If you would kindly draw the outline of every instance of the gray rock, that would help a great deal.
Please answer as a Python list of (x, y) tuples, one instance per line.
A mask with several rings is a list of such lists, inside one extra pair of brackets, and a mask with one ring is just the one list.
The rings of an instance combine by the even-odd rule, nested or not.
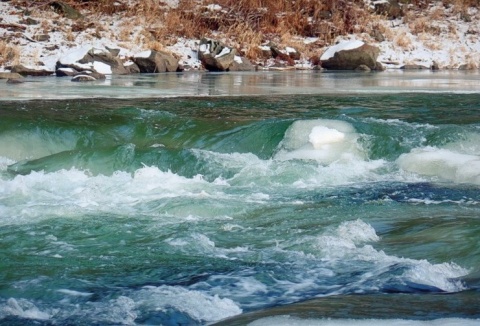
[(133, 61), (138, 67), (141, 73), (152, 73), (169, 72), (173, 72), (177, 71), (178, 67), (178, 61), (172, 54), (162, 51), (157, 51), (151, 50), (149, 53), (145, 52), (134, 56)]
[(22, 65), (16, 65), (12, 67), (11, 72), (17, 73), (23, 76), (49, 76), (54, 74), (54, 71), (50, 71), (45, 69), (36, 69), (28, 68)]
[(324, 68), (334, 70), (352, 70), (356, 69), (359, 65), (364, 65), (372, 70), (376, 70), (377, 64), (377, 58), (380, 51), (377, 47), (365, 44), (357, 48), (348, 50), (342, 50), (335, 52), (334, 56), (326, 60), (321, 61), (321, 66)]
[(99, 73), (95, 71), (84, 70), (86, 71), (82, 71), (76, 74), (75, 77), (80, 76), (89, 76), (95, 78), (95, 80), (105, 80), (106, 78), (107, 77), (103, 74)]
[(405, 14), (404, 13), (400, 4), (398, 0), (390, 0), (386, 1), (375, 1), (373, 2), (374, 8), (374, 12), (381, 15), (385, 15), (390, 19), (395, 19), (403, 16)]
[(57, 77), (72, 77), (78, 74), (78, 71), (72, 68), (58, 68), (55, 73)]
[(124, 63), (124, 68), (127, 72), (129, 74), (135, 74), (140, 73), (140, 69), (136, 63), (132, 62), (127, 64)]
[(368, 66), (361, 64), (363, 65), (359, 65), (356, 69), (355, 67), (355, 71), (360, 72), (370, 72), (371, 70)]
[(408, 64), (401, 67), (400, 68), (400, 69), (407, 70), (421, 70), (428, 69), (430, 68), (422, 65), (412, 64)]
[(46, 34), (38, 34), (34, 36), (33, 35), (33, 40), (37, 41), (38, 42), (45, 42), (50, 40), (50, 35)]
[(122, 60), (115, 55), (112, 54), (109, 49), (104, 50), (92, 48), (92, 49), (88, 51), (86, 55), (81, 59), (77, 62), (84, 64), (92, 64), (96, 62), (101, 62), (111, 67), (112, 74), (121, 75), (128, 74), (128, 71), (124, 67)]
[(20, 79), (24, 77), (18, 73), (12, 72), (0, 72), (0, 79)]
[(87, 82), (96, 81), (97, 79), (91, 76), (87, 75), (78, 75), (74, 77), (73, 77), (71, 81), (74, 82)]
[(225, 71), (233, 64), (236, 53), (236, 50), (232, 48), (227, 47), (222, 43), (218, 41), (210, 39), (204, 38), (200, 42), (199, 52), (198, 53), (199, 59), (202, 63), (205, 68), (210, 71)]
[(8, 79), (7, 79), (6, 83), (9, 84), (21, 84), (25, 82), (20, 78), (10, 78)]
[(70, 19), (79, 19), (83, 18), (83, 15), (78, 11), (71, 6), (66, 3), (62, 1), (51, 1), (49, 4), (55, 11)]
[(255, 71), (256, 67), (246, 58), (236, 56), (233, 62), (228, 69), (228, 71)]

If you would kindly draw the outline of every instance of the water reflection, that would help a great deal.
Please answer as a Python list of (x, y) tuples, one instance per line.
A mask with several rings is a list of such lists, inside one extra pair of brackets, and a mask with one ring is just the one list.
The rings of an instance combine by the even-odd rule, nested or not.
[(114, 98), (140, 98), (186, 96), (225, 96), (248, 95), (289, 94), (324, 94), (347, 93), (368, 93), (431, 92), (480, 93), (480, 74), (457, 71), (434, 72), (428, 71), (390, 71), (378, 73), (334, 72), (304, 71), (290, 71), (282, 72), (269, 72), (216, 73), (196, 72), (153, 74), (144, 74), (124, 76), (109, 76), (106, 80), (87, 83), (72, 83), (69, 78), (44, 77), (26, 78), (23, 84), (8, 84), (0, 81), (0, 99), (6, 100), (17, 99), (34, 99), (38, 98), (49, 99), (105, 97)]

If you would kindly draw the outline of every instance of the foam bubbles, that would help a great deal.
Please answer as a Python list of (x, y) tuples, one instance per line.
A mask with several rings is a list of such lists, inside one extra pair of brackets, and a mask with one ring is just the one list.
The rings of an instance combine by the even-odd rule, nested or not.
[(480, 156), (476, 155), (459, 153), (451, 150), (433, 147), (414, 148), (410, 153), (403, 154), (398, 158), (397, 162), (401, 169), (422, 175), (434, 177), (440, 180), (452, 181), (456, 183), (470, 183), (480, 185)]
[(388, 279), (381, 280), (380, 278), (375, 281), (381, 287), (383, 282), (394, 283), (401, 285), (408, 283), (427, 286), (449, 292), (456, 292), (466, 289), (459, 278), (468, 274), (468, 270), (454, 263), (449, 263), (433, 264), (425, 260), (419, 260), (393, 256), (388, 254), (383, 251), (376, 250), (370, 243), (380, 241), (373, 227), (361, 220), (343, 222), (332, 232), (328, 232), (317, 237), (312, 246), (318, 250), (317, 255), (332, 262), (339, 261), (355, 261), (374, 264), (378, 267), (373, 268), (364, 279), (360, 279), (359, 284), (373, 277), (383, 275), (386, 270), (393, 269), (391, 270), (399, 269), (405, 271), (401, 274)]
[(28, 300), (22, 299), (17, 300), (13, 298), (7, 300), (5, 307), (4, 305), (0, 310), (0, 318), (8, 316), (16, 316), (21, 318), (37, 320), (43, 320), (41, 321), (49, 320), (51, 316), (50, 313), (42, 311), (34, 304)]
[(231, 299), (225, 298), (221, 298), (217, 295), (210, 295), (197, 291), (174, 286), (163, 286), (157, 287), (151, 286), (147, 286), (132, 296), (140, 309), (147, 310), (167, 310), (169, 307), (189, 315), (191, 318), (200, 322), (210, 322), (215, 321), (236, 315), (242, 313), (242, 309), (237, 306)]

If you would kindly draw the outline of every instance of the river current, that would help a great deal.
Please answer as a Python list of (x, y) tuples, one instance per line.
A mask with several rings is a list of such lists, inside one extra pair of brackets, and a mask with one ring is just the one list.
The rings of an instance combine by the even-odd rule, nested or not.
[(15, 89), (1, 85), (0, 118), (0, 325), (204, 325), (219, 322), (224, 325), (373, 325), (402, 325), (406, 321), (413, 325), (477, 325), (480, 321), (480, 95), (479, 75), (413, 75), (317, 74), (309, 72), (241, 75), (202, 75), (195, 77), (141, 77), (137, 80), (75, 87), (35, 78)]

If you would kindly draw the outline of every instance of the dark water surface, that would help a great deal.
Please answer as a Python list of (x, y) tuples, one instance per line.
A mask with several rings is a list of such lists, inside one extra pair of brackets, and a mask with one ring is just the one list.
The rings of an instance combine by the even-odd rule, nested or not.
[[(388, 91), (377, 83), (387, 84), (388, 78), (379, 75), (373, 93), (367, 93), (369, 79), (357, 77), (353, 83), (367, 83), (350, 92), (335, 91), (306, 94), (300, 73), (294, 89), (282, 94), (268, 94), (273, 86), (251, 85), (258, 93), (240, 96), (207, 96), (139, 99), (119, 99), (114, 88), (103, 98), (89, 98), (90, 89), (78, 96), (52, 100), (21, 100), (22, 96), (0, 101), (0, 325), (205, 325), (245, 313), (236, 319), (224, 321), (225, 325), (263, 324), (268, 325), (300, 324), (305, 319), (312, 325), (352, 319), (380, 324), (402, 320), (436, 321), (440, 324), (475, 324), (480, 320), (480, 97), (471, 83), (478, 75), (464, 75), (466, 90), (444, 91), (442, 87), (416, 92)], [(324, 77), (347, 81), (346, 75)], [(438, 83), (427, 74), (420, 79)]]

